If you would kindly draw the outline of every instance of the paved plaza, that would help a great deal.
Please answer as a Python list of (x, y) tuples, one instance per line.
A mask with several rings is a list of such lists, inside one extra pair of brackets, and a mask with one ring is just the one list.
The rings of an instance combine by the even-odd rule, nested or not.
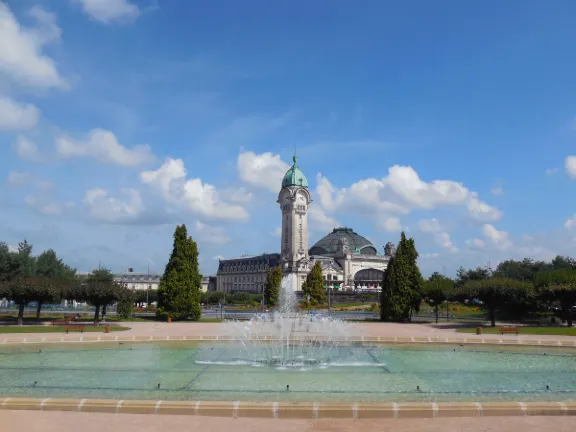
[(293, 420), (243, 419), (185, 416), (161, 416), (126, 414), (20, 411), (0, 411), (0, 431), (5, 432), (68, 432), (125, 432), (190, 431), (217, 432), (233, 430), (235, 432), (333, 432), (357, 431), (368, 432), (376, 431), (383, 432), (391, 431), (408, 432), (540, 432), (547, 429), (556, 432), (574, 432), (574, 417), (512, 417), (420, 419), (345, 420), (341, 419), (329, 420)]
[[(485, 340), (511, 339), (553, 341), (575, 341), (576, 337), (552, 335), (525, 335), (520, 331), (520, 335), (513, 335), (485, 334), (481, 336), (468, 333), (456, 333), (454, 324), (441, 324), (437, 325), (410, 323), (406, 324), (370, 322), (368, 323), (350, 323), (350, 336), (360, 336), (405, 337), (429, 337), (469, 339), (481, 338)], [(112, 333), (113, 335), (122, 336), (219, 336), (228, 334), (226, 323), (180, 322), (167, 323), (157, 322), (129, 322), (122, 325), (130, 326), (130, 330)], [(16, 334), (0, 334), (0, 341), (6, 339), (18, 340), (29, 337), (48, 337), (48, 333), (20, 333)], [(66, 338), (75, 339), (79, 338), (79, 333), (67, 334), (58, 333), (57, 336)], [(99, 334), (87, 333), (86, 336), (94, 336)]]

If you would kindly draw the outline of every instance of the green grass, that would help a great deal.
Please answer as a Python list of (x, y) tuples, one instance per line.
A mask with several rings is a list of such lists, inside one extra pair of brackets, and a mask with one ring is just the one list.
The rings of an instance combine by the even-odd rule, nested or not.
[[(572, 336), (576, 336), (576, 327), (528, 327), (518, 326), (519, 330), (519, 334), (544, 335)], [(483, 327), (483, 334), (500, 334), (500, 329), (502, 326), (496, 327)], [(461, 328), (456, 331), (462, 333), (475, 333), (477, 328)]]
[[(0, 334), (5, 333), (65, 333), (66, 326), (62, 325), (52, 326), (38, 326), (26, 325), (22, 326), (10, 325), (8, 326), (0, 326)], [(103, 324), (102, 326), (84, 326), (84, 333), (91, 332), (98, 333), (102, 333), (106, 330)], [(111, 330), (112, 332), (129, 330), (129, 327), (111, 326)], [(73, 331), (71, 334), (81, 333), (79, 332)]]

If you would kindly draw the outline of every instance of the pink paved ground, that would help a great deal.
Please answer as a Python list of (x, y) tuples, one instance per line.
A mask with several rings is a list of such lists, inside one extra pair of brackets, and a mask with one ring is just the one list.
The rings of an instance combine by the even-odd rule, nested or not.
[(216, 418), (189, 416), (149, 415), (24, 411), (0, 411), (0, 431), (5, 432), (121, 432), (190, 431), (213, 432), (219, 431), (250, 432), (261, 432), (356, 431), (369, 432), (374, 431), (417, 432), (539, 432), (547, 430), (557, 432), (572, 432), (576, 429), (574, 417), (511, 417), (424, 419), (370, 420), (285, 420)]
[[(371, 322), (369, 323), (353, 323), (351, 330), (351, 336), (423, 337), (477, 338), (492, 339), (502, 339), (501, 335), (487, 334), (480, 336), (473, 334), (456, 333), (450, 324), (437, 326), (428, 324), (404, 324)], [(154, 336), (219, 335), (227, 334), (226, 324), (220, 323), (203, 323), (179, 322), (171, 323), (149, 322), (130, 322), (124, 324), (132, 329), (114, 334), (121, 335)], [(574, 341), (576, 337), (570, 336), (540, 335), (508, 335), (503, 336), (507, 339), (516, 338), (520, 339)], [(0, 334), (0, 341), (4, 339), (16, 339), (24, 337), (36, 337), (49, 334), (18, 333), (20, 334)], [(63, 337), (77, 338), (79, 334), (75, 333)], [(87, 335), (97, 335), (92, 332)]]

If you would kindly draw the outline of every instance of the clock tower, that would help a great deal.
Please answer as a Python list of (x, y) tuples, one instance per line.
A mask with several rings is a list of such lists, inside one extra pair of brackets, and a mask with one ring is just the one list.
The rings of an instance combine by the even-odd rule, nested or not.
[(282, 187), (278, 197), (278, 200), (282, 213), (281, 254), (280, 264), (284, 276), (292, 274), (292, 287), (294, 291), (300, 291), (309, 271), (308, 238), (307, 212), (311, 199), (306, 178), (304, 174), (297, 165), (297, 159), (295, 154), (293, 160), (293, 165), (286, 173), (282, 181)]

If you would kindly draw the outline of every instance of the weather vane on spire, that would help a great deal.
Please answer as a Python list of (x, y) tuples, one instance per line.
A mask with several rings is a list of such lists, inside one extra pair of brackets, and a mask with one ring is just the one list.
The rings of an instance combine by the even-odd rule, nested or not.
[(293, 163), (295, 164), (297, 163), (297, 159), (296, 146), (294, 148)]

